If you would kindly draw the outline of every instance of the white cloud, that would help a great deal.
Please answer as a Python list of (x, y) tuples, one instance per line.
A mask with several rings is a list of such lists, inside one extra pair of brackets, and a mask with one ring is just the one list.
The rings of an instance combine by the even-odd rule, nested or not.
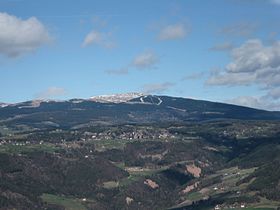
[(280, 101), (279, 103), (280, 95), (280, 42), (278, 41), (274, 42), (269, 45), (264, 45), (262, 41), (258, 39), (253, 39), (246, 42), (239, 47), (235, 48), (231, 51), (231, 62), (226, 65), (222, 70), (212, 73), (206, 82), (207, 85), (228, 86), (254, 85), (260, 88), (261, 90), (266, 92), (264, 96), (258, 97), (243, 96), (235, 99), (233, 102), (243, 105), (251, 106), (259, 108), (263, 108), (272, 110), (279, 109)]
[(164, 83), (159, 83), (147, 84), (143, 86), (143, 92), (149, 94), (156, 93), (158, 94), (164, 92), (168, 90), (175, 85), (174, 83), (166, 82)]
[(138, 55), (134, 58), (132, 62), (132, 66), (133, 66), (139, 69), (149, 69), (154, 68), (157, 63), (159, 62), (159, 58), (158, 57), (155, 53), (151, 52), (145, 52), (143, 53)]
[(262, 41), (257, 39), (249, 40), (239, 47), (232, 50), (231, 55), (232, 61), (220, 72), (211, 75), (206, 84), (215, 85), (250, 85), (255, 84), (260, 86), (264, 88), (271, 88), (275, 87), (280, 86), (280, 42), (275, 42), (268, 46), (263, 45)]
[(164, 40), (172, 40), (181, 39), (185, 38), (189, 31), (189, 29), (187, 29), (186, 25), (181, 23), (176, 23), (178, 24), (168, 25), (162, 28), (159, 34), (158, 38), (163, 41)]
[(206, 82), (207, 85), (218, 85), (231, 86), (248, 85), (254, 83), (255, 79), (255, 74), (247, 73), (232, 73), (222, 72), (218, 72), (216, 73), (212, 73), (211, 75)]
[(265, 97), (259, 97), (245, 96), (242, 96), (235, 98), (225, 101), (228, 103), (229, 103), (242, 106), (250, 107), (254, 108), (267, 110), (274, 111), (279, 111), (280, 103), (279, 101), (272, 101), (268, 99)]
[(261, 69), (268, 68), (272, 67), (270, 68), (280, 67), (280, 42), (276, 42), (274, 43), (270, 46), (264, 46), (261, 40), (257, 39), (253, 39), (248, 41), (240, 47), (233, 50), (232, 53), (233, 62), (231, 62), (228, 66), (227, 64), (226, 70), (230, 72), (254, 72)]
[(66, 90), (64, 88), (56, 87), (49, 87), (49, 88), (37, 94), (36, 93), (36, 98), (39, 99), (51, 99), (66, 95)]
[(30, 18), (25, 20), (23, 20), (15, 16), (10, 15), (6, 13), (0, 13), (0, 54), (10, 57), (15, 57), (29, 53), (34, 51), (43, 45), (51, 41), (51, 38), (46, 27), (35, 17)]
[(101, 46), (105, 48), (114, 48), (116, 46), (114, 42), (110, 40), (111, 34), (112, 33), (103, 33), (96, 30), (93, 30), (86, 35), (82, 44), (82, 47), (87, 47), (91, 45), (97, 45)]
[(101, 33), (97, 31), (91, 31), (91, 32), (87, 34), (82, 45), (84, 47), (88, 46), (92, 44), (101, 44), (101, 43), (103, 39), (102, 37), (103, 37)]

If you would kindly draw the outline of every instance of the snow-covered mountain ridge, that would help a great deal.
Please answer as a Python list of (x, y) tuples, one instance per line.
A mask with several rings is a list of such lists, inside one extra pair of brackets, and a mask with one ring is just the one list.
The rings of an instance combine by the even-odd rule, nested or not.
[(92, 101), (103, 103), (120, 103), (127, 102), (133, 99), (138, 98), (145, 95), (146, 94), (141, 93), (137, 93), (133, 92), (134, 93), (115, 94), (111, 95), (106, 95), (94, 96), (89, 99)]

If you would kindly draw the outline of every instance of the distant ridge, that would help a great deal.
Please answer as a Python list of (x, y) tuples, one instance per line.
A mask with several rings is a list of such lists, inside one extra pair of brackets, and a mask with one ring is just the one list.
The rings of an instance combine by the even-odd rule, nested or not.
[(107, 96), (98, 96), (87, 99), (73, 99), (65, 101), (55, 101), (51, 100), (41, 101), (31, 101), (14, 104), (0, 106), (0, 123), (12, 125), (27, 125), (35, 128), (51, 126), (73, 128), (77, 127), (102, 124), (114, 125), (123, 124), (140, 124), (166, 122), (199, 122), (223, 120), (280, 120), (280, 112), (273, 112), (246, 107), (222, 103), (176, 97), (152, 95), (146, 95), (139, 93), (132, 93), (128, 94), (119, 94)]

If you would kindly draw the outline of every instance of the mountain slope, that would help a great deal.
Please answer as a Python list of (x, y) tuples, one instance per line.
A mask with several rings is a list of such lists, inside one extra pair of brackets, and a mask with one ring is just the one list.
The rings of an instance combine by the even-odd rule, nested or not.
[(166, 96), (141, 96), (128, 101), (119, 103), (105, 102), (102, 103), (90, 100), (74, 99), (67, 101), (43, 101), (37, 102), (32, 101), (6, 106), (0, 108), (0, 123), (7, 125), (16, 125), (23, 124), (35, 127), (46, 127), (50, 126), (61, 127), (71, 127), (80, 125), (95, 124), (111, 124), (134, 123), (147, 123), (181, 121), (201, 121), (231, 119), (262, 120), (276, 120), (280, 119), (280, 112), (272, 112), (239, 106), (227, 104), (206, 101), (172, 97)]

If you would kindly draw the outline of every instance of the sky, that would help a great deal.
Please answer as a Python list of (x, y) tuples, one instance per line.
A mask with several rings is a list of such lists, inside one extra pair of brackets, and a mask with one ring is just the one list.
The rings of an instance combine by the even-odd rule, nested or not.
[(124, 0), (78, 0), (0, 0), (0, 102), (12, 103), (40, 99), (54, 99), (87, 98), (98, 95), (133, 92), (141, 92), (147, 94), (168, 95), (230, 103), (271, 110), (280, 110), (280, 0)]

